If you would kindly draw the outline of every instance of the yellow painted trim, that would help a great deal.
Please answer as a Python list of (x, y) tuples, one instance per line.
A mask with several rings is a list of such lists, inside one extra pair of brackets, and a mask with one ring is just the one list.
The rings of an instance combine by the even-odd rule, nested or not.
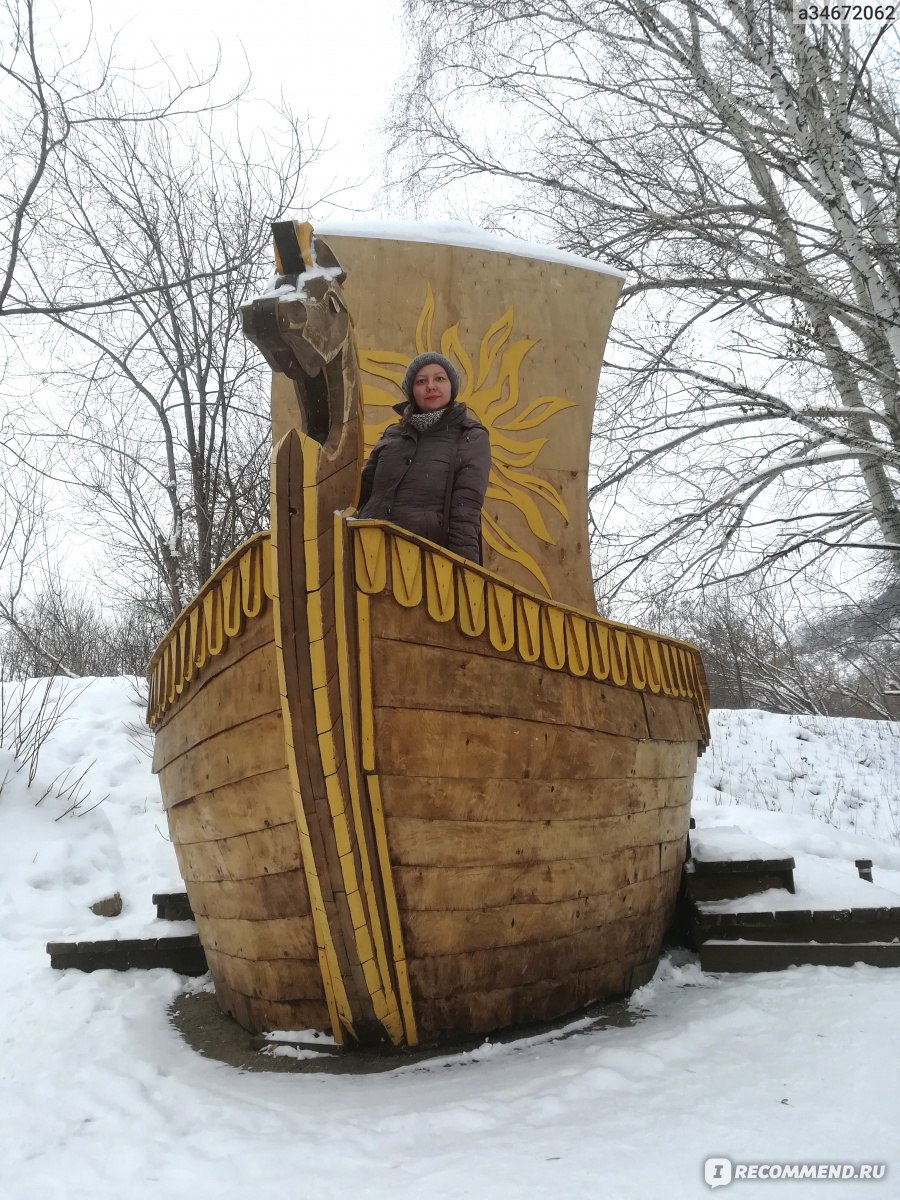
[(398, 603), (405, 607), (414, 607), (422, 602), (424, 583), (420, 548), (413, 543), (404, 542), (399, 539), (391, 539), (391, 573), (393, 593)]
[[(431, 619), (444, 623), (455, 616), (460, 631), (468, 637), (486, 636), (494, 650), (516, 653), (520, 659), (630, 690), (690, 699), (697, 717), (703, 745), (708, 743), (708, 691), (698, 650), (690, 644), (611, 621), (553, 601), (510, 583), (499, 575), (386, 522), (352, 521), (361, 653), (368, 644), (368, 608), (364, 598), (389, 588), (400, 604), (410, 607), (423, 602)], [(363, 711), (363, 768), (374, 771), (374, 738), (371, 713)], [(371, 661), (361, 659), (360, 668), (371, 686)]]
[(262, 614), (272, 594), (269, 532), (255, 535), (236, 549), (223, 563), (165, 633), (151, 659), (147, 670), (151, 685), (146, 719), (152, 727), (157, 724), (168, 707), (188, 690), (192, 681), (210, 658), (222, 652), (231, 639), (241, 636), (247, 621)]
[(307, 268), (311, 268), (316, 265), (313, 250), (312, 240), (313, 236), (313, 227), (311, 223), (307, 222), (295, 222), (295, 231), (298, 243), (304, 263)]
[[(380, 867), (385, 905), (389, 929), (401, 1011), (407, 1045), (412, 1046), (418, 1045), (418, 1036), (406, 961), (399, 908), (394, 887), (379, 780), (376, 774), (365, 775)], [(362, 690), (359, 696), (362, 702), (363, 696)]]
[[(286, 759), (303, 868), (308, 890), (319, 965), (332, 1033), (338, 1044), (345, 1044), (345, 1030), (352, 1032), (352, 1013), (338, 963), (310, 838), (308, 821), (302, 798), (287, 685), (284, 651), (281, 634), (281, 601), (275, 576), (272, 599), (276, 658), (285, 742)], [(277, 553), (276, 537), (273, 533), (271, 541), (273, 553)], [(274, 510), (276, 499), (273, 487), (272, 504)]]
[(340, 514), (336, 514), (333, 523), (335, 628), (337, 643), (338, 675), (346, 768), (349, 787), (351, 811), (359, 856), (368, 920), (357, 896), (348, 896), (355, 931), (360, 929), (368, 939), (370, 929), (377, 974), (368, 969), (371, 952), (362, 959), (364, 975), (374, 1003), (379, 990), (384, 999), (384, 1013), (376, 1012), (395, 1046), (403, 1041), (404, 1029), (397, 998), (392, 987), (384, 931), (382, 927), (374, 878), (363, 820), (359, 770), (354, 735), (354, 710), (351, 687), (347, 600), (344, 583), (344, 559), (345, 553), (344, 522)]
[(357, 591), (357, 637), (359, 681), (361, 762), (364, 771), (373, 771), (375, 767), (374, 749), (375, 743), (371, 659), (371, 628), (370, 607), (368, 596), (363, 592)]
[(426, 553), (425, 560), (426, 592), (428, 613), (435, 621), (443, 623), (452, 620), (455, 614), (455, 588), (454, 563), (445, 557)]

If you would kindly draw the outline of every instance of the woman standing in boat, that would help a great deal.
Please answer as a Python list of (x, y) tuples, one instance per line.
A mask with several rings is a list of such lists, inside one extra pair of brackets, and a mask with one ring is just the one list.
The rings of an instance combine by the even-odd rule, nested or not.
[(411, 360), (402, 384), (407, 401), (395, 406), (402, 420), (387, 428), (372, 451), (362, 472), (358, 518), (388, 520), (475, 562), (481, 562), (481, 512), (491, 464), (490, 440), (486, 429), (457, 399), (460, 379), (449, 359), (430, 351)]

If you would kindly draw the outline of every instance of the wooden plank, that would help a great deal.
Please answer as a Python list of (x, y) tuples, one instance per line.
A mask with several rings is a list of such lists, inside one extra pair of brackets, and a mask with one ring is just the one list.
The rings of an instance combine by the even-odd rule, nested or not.
[(687, 810), (666, 808), (652, 812), (589, 820), (526, 822), (471, 821), (467, 823), (413, 819), (388, 819), (387, 826), (392, 865), (495, 866), (503, 864), (553, 862), (606, 855), (636, 846), (657, 845), (684, 837), (687, 831)]
[(647, 939), (648, 921), (644, 916), (619, 918), (602, 926), (550, 940), (522, 945), (490, 948), (465, 954), (449, 954), (412, 959), (409, 964), (410, 978), (416, 1000), (449, 997), (453, 995), (539, 983), (546, 979), (561, 978), (610, 962), (614, 962), (641, 954)]
[(324, 996), (318, 963), (298, 960), (252, 960), (230, 955), (214, 950), (208, 950), (207, 956), (211, 970), (217, 981), (221, 978), (225, 985), (250, 997), (283, 1003), (299, 1000), (319, 1000)]
[(173, 921), (194, 920), (194, 915), (187, 894), (183, 891), (173, 893), (153, 893), (152, 898), (152, 904), (156, 907), (158, 919)]
[(197, 926), (204, 947), (234, 957), (265, 960), (298, 959), (317, 963), (317, 950), (311, 916), (279, 918), (265, 920), (220, 919), (196, 916)]
[(765, 913), (708, 913), (701, 911), (695, 913), (691, 928), (697, 942), (712, 940), (742, 940), (797, 943), (810, 942), (829, 943), (900, 942), (900, 908), (891, 910), (806, 911), (789, 910)]
[[(374, 704), (389, 708), (427, 708), (444, 711), (477, 712), (490, 716), (505, 716), (606, 732), (634, 738), (648, 738), (648, 726), (640, 694), (506, 657), (499, 652), (472, 654), (473, 639), (467, 645), (452, 649), (414, 643), (420, 625), (431, 620), (420, 609), (408, 613), (407, 641), (390, 641), (376, 636), (373, 649)], [(440, 687), (435, 689), (434, 680), (440, 680)]]
[(756, 972), (781, 970), (789, 967), (806, 965), (853, 966), (861, 963), (878, 967), (900, 967), (900, 943), (863, 943), (799, 944), (743, 941), (707, 941), (700, 946), (700, 962), (702, 970), (713, 972)]
[(170, 807), (200, 793), (214, 791), (229, 784), (265, 774), (283, 766), (285, 759), (281, 712), (274, 712), (244, 723), (240, 728), (240, 736), (236, 738), (234, 730), (228, 730), (207, 740), (159, 771), (165, 802)]
[(535, 864), (522, 863), (467, 867), (431, 866), (396, 866), (392, 872), (400, 905), (405, 910), (481, 909), (516, 903), (545, 903), (613, 892), (629, 884), (657, 877), (660, 872), (660, 854), (656, 844), (579, 859)]
[[(548, 526), (549, 540), (536, 537), (517, 505), (488, 497), (485, 512), (500, 524), (506, 536), (523, 545), (552, 583), (555, 593), (583, 606), (593, 605), (587, 550), (586, 469), (591, 417), (606, 331), (620, 282), (596, 272), (478, 249), (353, 237), (328, 238), (348, 273), (345, 291), (355, 323), (363, 372), (370, 354), (377, 357), (392, 352), (413, 356), (417, 329), (424, 323), (423, 304), (434, 304), (427, 319), (434, 327), (435, 345), (451, 329), (473, 364), (479, 362), (499, 321), (509, 321), (510, 342), (527, 337), (531, 348), (516, 366), (517, 393), (522, 399), (519, 414), (534, 397), (557, 396), (565, 398), (543, 421), (538, 413), (536, 427), (516, 436), (546, 439), (533, 469), (560, 492), (566, 518), (548, 503), (537, 504)], [(488, 547), (489, 563), (526, 587), (537, 588), (539, 582), (523, 563), (509, 560)], [(287, 388), (273, 387), (273, 425), (277, 431), (289, 417)], [(471, 380), (478, 392), (497, 386), (502, 356), (499, 352), (484, 381)], [(381, 377), (364, 375), (364, 381), (399, 400), (401, 394)], [(390, 413), (379, 407), (369, 413), (370, 418), (383, 421)], [(389, 296), (385, 295), (384, 278), (394, 281)], [(516, 470), (509, 483), (515, 489)]]
[(298, 868), (277, 874), (273, 873), (246, 880), (190, 881), (187, 885), (190, 902), (195, 915), (229, 919), (264, 920), (306, 915), (310, 912), (307, 884), (302, 869)]
[(89, 973), (95, 970), (170, 969), (185, 975), (204, 975), (207, 970), (207, 962), (198, 936), (194, 934), (173, 937), (94, 941), (48, 943), (46, 948), (53, 969), (74, 969)]
[(180, 846), (176, 844), (175, 849), (182, 875), (186, 882), (228, 879), (250, 879), (260, 876), (290, 871), (301, 866), (299, 842), (295, 823), (287, 824), (228, 839)]
[(283, 765), (277, 769), (226, 785), (212, 792), (204, 792), (183, 801), (168, 810), (169, 825), (174, 839), (180, 844), (221, 839), (254, 832), (286, 823), (294, 818), (287, 767)]
[(602, 733), (515, 719), (421, 709), (375, 708), (376, 766), (379, 774), (456, 778), (563, 778), (587, 780), (674, 777), (690, 774), (696, 762), (696, 743), (643, 742)]
[(606, 817), (670, 807), (677, 808), (690, 804), (692, 789), (692, 775), (671, 779), (633, 779), (592, 781), (561, 779), (446, 779), (419, 776), (379, 775), (385, 811), (392, 817), (417, 817), (425, 819), (468, 821), (474, 820), (515, 821)]
[(405, 942), (408, 960), (429, 956), (460, 954), (499, 947), (536, 943), (536, 953), (540, 954), (542, 944), (587, 929), (596, 929), (621, 917), (653, 912), (659, 907), (661, 898), (674, 894), (677, 884), (677, 872), (635, 883), (608, 894), (542, 904), (523, 903), (485, 909), (403, 912)]
[[(334, 626), (333, 527), (319, 533), (320, 499), (309, 478), (310, 453), (316, 456), (317, 470), (329, 470), (337, 464), (324, 462), (314, 447), (293, 436), (279, 449), (274, 517), (278, 550), (278, 593), (280, 597), (280, 632), (290, 737), (303, 813), (298, 819), (307, 826), (309, 852), (303, 851), (316, 911), (322, 914), (317, 925), (317, 939), (335, 968), (327, 975), (335, 997), (335, 1018), (367, 1028), (374, 1020), (373, 1000), (362, 964), (354, 921), (348, 905), (348, 893), (358, 900), (355, 845), (343, 814), (349, 815), (349, 791), (343, 762), (345, 753), (341, 715), (336, 635)], [(371, 945), (367, 933), (364, 940), (371, 959)]]
[(689, 898), (693, 901), (702, 901), (722, 899), (735, 899), (776, 889), (794, 892), (793, 872), (725, 873), (721, 874), (699, 875), (689, 870), (685, 874), (686, 887)]
[(701, 734), (693, 704), (690, 700), (651, 694), (645, 691), (643, 699), (650, 736), (655, 739), (677, 742), (698, 741)]
[(687, 836), (679, 836), (671, 841), (660, 844), (660, 871), (676, 870), (680, 870), (685, 860)]
[(629, 958), (560, 978), (522, 986), (463, 993), (447, 998), (417, 1000), (417, 1019), (424, 1038), (476, 1032), (488, 1032), (513, 1025), (554, 1020), (578, 1010), (595, 1001), (624, 994), (628, 987), (634, 964)]
[(214, 735), (233, 728), (236, 736), (240, 736), (240, 727), (247, 721), (278, 710), (280, 705), (273, 643), (269, 641), (243, 657), (230, 672), (216, 675), (204, 688), (189, 696), (177, 719), (166, 722), (156, 733), (153, 766), (156, 772), (188, 750)]
[(331, 1028), (326, 1000), (297, 1000), (287, 1003), (279, 1003), (246, 995), (217, 979), (216, 984), (216, 994), (220, 1007), (246, 1029), (252, 1033), (282, 1030), (313, 1029), (330, 1032)]
[(175, 719), (179, 721), (191, 701), (205, 689), (212, 680), (232, 669), (239, 669), (237, 664), (246, 656), (274, 640), (274, 631), (271, 605), (267, 599), (265, 606), (259, 616), (246, 621), (243, 631), (236, 637), (228, 638), (221, 652), (217, 655), (208, 657), (202, 668), (195, 667), (191, 681), (187, 684), (180, 697), (176, 696), (174, 702), (167, 707), (156, 728), (157, 733)]

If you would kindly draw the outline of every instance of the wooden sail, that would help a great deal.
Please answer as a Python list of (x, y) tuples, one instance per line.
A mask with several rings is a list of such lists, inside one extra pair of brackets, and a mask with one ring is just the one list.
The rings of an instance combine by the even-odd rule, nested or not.
[[(150, 721), (157, 731), (155, 756), (174, 842), (222, 1006), (248, 1028), (328, 1028), (341, 1043), (384, 1041), (402, 1044), (558, 1016), (602, 997), (627, 992), (652, 970), (679, 886), (696, 754), (708, 736), (703, 668), (694, 647), (600, 619), (583, 597), (585, 556), (557, 466), (535, 469), (555, 423), (568, 416), (570, 448), (587, 437), (584, 395), (564, 405), (575, 377), (596, 380), (595, 348), (561, 342), (554, 394), (528, 385), (522, 367), (541, 339), (513, 336), (513, 304), (486, 329), (479, 356), (466, 358), (461, 318), (439, 340), (467, 370), (464, 394), (482, 404), (498, 446), (493, 558), (482, 568), (388, 523), (353, 520), (360, 456), (357, 361), (385, 387), (452, 310), (447, 291), (433, 282), (411, 346), (391, 351), (387, 319), (359, 300), (368, 347), (355, 348), (346, 302), (353, 270), (383, 277), (390, 243), (354, 248), (349, 237), (326, 245), (306, 227), (279, 227), (279, 268), (288, 281), (245, 314), (247, 329), (291, 386), (276, 378), (271, 535), (258, 535), (233, 555), (170, 629), (151, 662)], [(458, 247), (431, 247), (430, 281), (459, 278)], [(618, 280), (583, 270), (590, 288), (614, 298)], [(565, 283), (570, 264), (543, 264), (545, 282)], [(480, 329), (492, 296), (467, 319)], [(346, 289), (339, 259), (354, 258)], [(537, 501), (561, 520), (542, 519)]]

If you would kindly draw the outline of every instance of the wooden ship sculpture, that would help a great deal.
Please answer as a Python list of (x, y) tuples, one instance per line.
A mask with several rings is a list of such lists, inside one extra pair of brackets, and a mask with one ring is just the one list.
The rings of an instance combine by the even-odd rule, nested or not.
[[(243, 312), (245, 330), (274, 368), (271, 527), (236, 550), (174, 622), (150, 661), (149, 719), (171, 835), (221, 1007), (250, 1031), (312, 1029), (331, 1033), (340, 1045), (389, 1043), (400, 1046), (558, 1017), (599, 999), (628, 992), (651, 975), (679, 888), (696, 757), (708, 738), (706, 687), (698, 652), (686, 644), (599, 618), (593, 604), (586, 539), (586, 470), (590, 421), (603, 347), (621, 279), (582, 260), (547, 261), (509, 248), (339, 232), (315, 238), (309, 225), (275, 225), (277, 280)], [(457, 359), (463, 381), (461, 396), (491, 433), (493, 466), (484, 512), (486, 566), (478, 566), (386, 522), (353, 520), (364, 447), (385, 427), (409, 358), (431, 347)]]

